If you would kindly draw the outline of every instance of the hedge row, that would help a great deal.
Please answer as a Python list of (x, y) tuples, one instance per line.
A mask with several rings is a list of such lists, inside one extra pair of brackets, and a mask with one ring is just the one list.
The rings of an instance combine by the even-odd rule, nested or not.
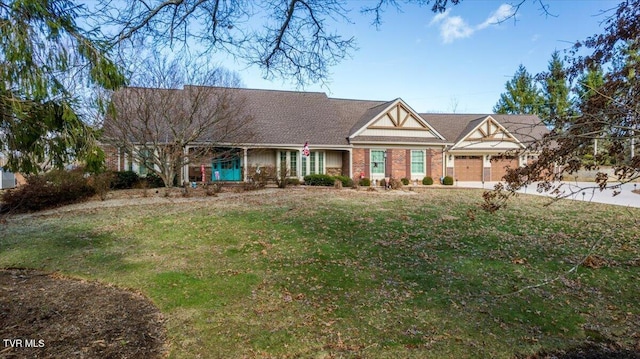
[(353, 180), (346, 176), (333, 176), (325, 174), (314, 174), (312, 175), (308, 175), (304, 177), (304, 184), (311, 186), (334, 186), (336, 180), (341, 181), (343, 187), (353, 187)]

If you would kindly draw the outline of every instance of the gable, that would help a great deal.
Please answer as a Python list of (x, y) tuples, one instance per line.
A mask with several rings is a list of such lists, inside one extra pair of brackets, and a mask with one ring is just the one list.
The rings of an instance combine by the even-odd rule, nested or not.
[(523, 147), (519, 140), (515, 137), (503, 126), (491, 116), (488, 116), (477, 125), (473, 127), (470, 131), (465, 134), (463, 132), (463, 138), (454, 145), (451, 149), (497, 149), (502, 150), (519, 149)]
[(382, 110), (374, 113), (372, 117), (365, 125), (355, 131), (351, 138), (358, 136), (397, 137), (428, 138), (442, 140), (442, 136), (413, 110), (400, 99), (398, 99)]

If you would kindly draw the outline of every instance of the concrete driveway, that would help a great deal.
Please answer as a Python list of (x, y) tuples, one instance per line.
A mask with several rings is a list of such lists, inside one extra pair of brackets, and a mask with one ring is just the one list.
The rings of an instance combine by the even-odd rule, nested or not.
[[(636, 189), (640, 189), (640, 184), (633, 183), (629, 183), (622, 185), (612, 183), (603, 192), (592, 182), (562, 182), (560, 189), (568, 200), (586, 201), (616, 205), (640, 208), (640, 194), (631, 192)], [(498, 182), (463, 182), (459, 182), (455, 185), (459, 187), (476, 188), (493, 189)], [(554, 196), (546, 192), (541, 193), (537, 191), (537, 185), (532, 185), (517, 191), (521, 193), (553, 197)], [(621, 192), (617, 195), (613, 196), (614, 189)]]

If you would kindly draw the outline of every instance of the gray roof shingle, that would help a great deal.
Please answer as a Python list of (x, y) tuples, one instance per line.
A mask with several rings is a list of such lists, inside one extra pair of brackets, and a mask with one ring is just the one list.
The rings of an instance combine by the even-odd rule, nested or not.
[[(251, 89), (210, 87), (205, 87), (205, 91), (229, 91), (238, 98), (245, 108), (243, 112), (253, 117), (250, 123), (252, 135), (250, 143), (258, 145), (302, 145), (308, 141), (311, 146), (350, 146), (348, 138), (395, 101), (379, 101), (330, 98), (324, 93)], [(421, 113), (421, 117), (445, 138), (445, 140), (393, 137), (356, 137), (353, 142), (403, 142), (453, 144), (461, 139), (471, 130), (490, 115), (522, 142), (526, 143), (533, 138), (538, 138), (548, 131), (537, 116), (529, 115), (463, 114), (433, 114)], [(176, 96), (187, 96), (187, 90), (203, 87), (185, 86), (185, 90), (172, 90)], [(235, 143), (247, 143), (239, 137), (226, 142)], [(115, 96), (126, 96), (128, 89), (122, 89)], [(167, 90), (148, 89), (149, 92)]]

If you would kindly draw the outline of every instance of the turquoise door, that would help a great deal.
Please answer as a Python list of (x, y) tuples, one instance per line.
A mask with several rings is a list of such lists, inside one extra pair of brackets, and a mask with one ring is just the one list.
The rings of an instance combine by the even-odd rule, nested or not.
[(240, 157), (232, 157), (232, 158), (228, 158), (216, 160), (212, 163), (212, 181), (241, 181)]

